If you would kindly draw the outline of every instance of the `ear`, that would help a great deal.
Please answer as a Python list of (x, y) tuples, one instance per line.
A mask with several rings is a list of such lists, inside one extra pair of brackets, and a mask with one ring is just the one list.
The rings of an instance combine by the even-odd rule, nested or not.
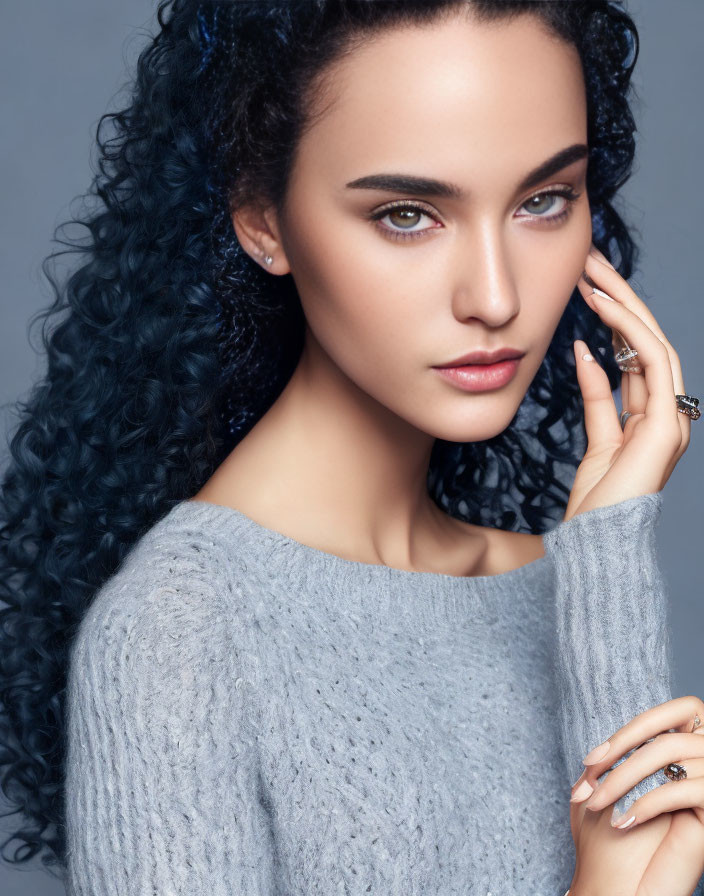
[[(266, 270), (277, 275), (288, 273), (290, 269), (282, 244), (276, 212), (272, 207), (253, 202), (231, 209), (231, 220), (238, 240), (243, 249)], [(267, 265), (264, 259), (267, 255), (272, 257), (273, 261)]]

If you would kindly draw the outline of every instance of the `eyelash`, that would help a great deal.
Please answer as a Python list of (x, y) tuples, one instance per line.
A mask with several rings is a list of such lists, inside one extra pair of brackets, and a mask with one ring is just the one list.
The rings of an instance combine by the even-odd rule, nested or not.
[[(383, 207), (368, 216), (384, 234), (392, 239), (402, 240), (411, 239), (424, 236), (429, 231), (436, 228), (426, 228), (425, 230), (409, 231), (395, 230), (377, 223), (389, 213), (398, 208), (405, 208), (415, 211), (419, 211), (436, 221), (440, 220), (425, 206), (413, 200), (401, 200)], [(567, 188), (548, 190), (537, 193), (525, 200), (522, 207), (535, 198), (549, 196), (558, 196), (567, 200), (567, 204), (561, 212), (553, 215), (529, 215), (529, 217), (555, 224), (568, 218), (572, 210), (574, 202), (580, 197), (581, 193), (576, 191), (571, 187)]]

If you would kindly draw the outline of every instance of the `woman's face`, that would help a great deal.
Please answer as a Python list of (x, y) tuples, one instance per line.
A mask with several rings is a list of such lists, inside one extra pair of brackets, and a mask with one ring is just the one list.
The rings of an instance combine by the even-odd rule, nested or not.
[[(380, 404), (422, 431), (453, 442), (488, 439), (507, 428), (537, 371), (580, 274), (591, 243), (591, 220), (586, 188), (586, 96), (579, 56), (573, 47), (554, 37), (532, 14), (484, 25), (456, 15), (442, 23), (388, 31), (368, 41), (326, 76), (335, 102), (303, 137), (295, 160), (284, 216), (277, 222), (282, 246), (302, 302), (316, 365), (331, 365)], [(507, 347), (524, 352), (511, 381), (480, 391), (466, 391), (435, 369), (471, 351)], [(354, 182), (383, 175), (451, 183), (460, 191), (454, 196), (425, 186), (354, 186)]]

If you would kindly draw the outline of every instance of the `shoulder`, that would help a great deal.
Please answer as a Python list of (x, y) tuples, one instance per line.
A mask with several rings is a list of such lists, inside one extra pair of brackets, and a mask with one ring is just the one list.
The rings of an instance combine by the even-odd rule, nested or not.
[(119, 677), (135, 682), (142, 678), (168, 689), (185, 683), (184, 676), (196, 677), (207, 667), (211, 671), (240, 662), (246, 653), (252, 629), (247, 591), (237, 574), (238, 567), (212, 530), (195, 528), (188, 518), (172, 511), (145, 533), (130, 550), (114, 574), (98, 589), (78, 625), (71, 648), (69, 674), (74, 683), (94, 687), (116, 684)]

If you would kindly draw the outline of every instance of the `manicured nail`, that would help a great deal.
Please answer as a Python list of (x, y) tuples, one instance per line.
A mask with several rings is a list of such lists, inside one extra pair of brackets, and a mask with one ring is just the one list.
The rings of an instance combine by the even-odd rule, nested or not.
[[(624, 813), (612, 818), (611, 824), (612, 826), (620, 829), (624, 829), (632, 825), (635, 821), (636, 817), (634, 815), (627, 817), (628, 813)], [(616, 813), (615, 806), (613, 815)]]
[(601, 297), (609, 300), (610, 301), (615, 301), (614, 299), (607, 294), (601, 290), (597, 288), (593, 288), (593, 293), (594, 293)]
[(572, 802), (580, 802), (587, 798), (594, 791), (594, 787), (585, 779), (577, 788), (570, 800)]
[(591, 353), (587, 352), (582, 355), (582, 359), (586, 361), (593, 361), (594, 359), (593, 355)]
[(596, 763), (603, 759), (607, 754), (610, 748), (610, 741), (607, 741), (591, 750), (582, 761), (584, 765), (588, 765)]

